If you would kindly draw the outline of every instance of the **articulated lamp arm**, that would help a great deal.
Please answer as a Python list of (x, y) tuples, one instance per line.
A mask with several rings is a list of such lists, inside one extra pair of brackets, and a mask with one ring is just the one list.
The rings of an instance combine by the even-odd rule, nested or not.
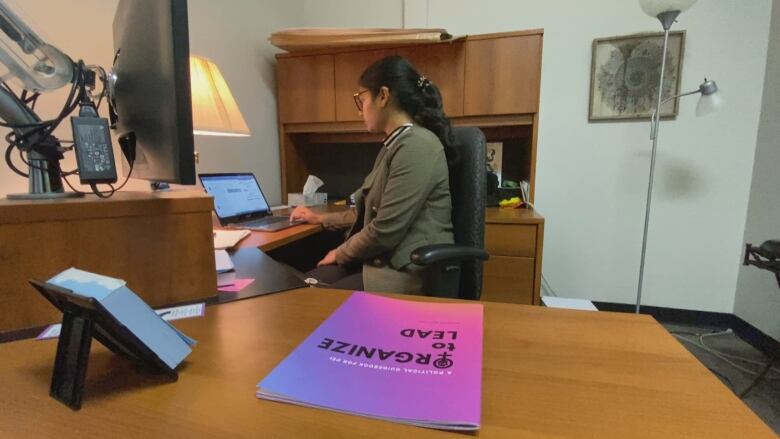
[(34, 32), (4, 2), (0, 0), (0, 44), (0, 63), (8, 70), (2, 75), (5, 80), (9, 75), (19, 81), (24, 89), (34, 92), (42, 92), (56, 90), (72, 82), (74, 73), (74, 63), (69, 57), (55, 47), (45, 42)]
[[(718, 92), (717, 84), (713, 80), (709, 80), (705, 78), (703, 83), (699, 87), (698, 89), (680, 94), (664, 99), (658, 107), (659, 108), (668, 102), (678, 98), (695, 94), (702, 94), (703, 97), (711, 95)], [(657, 135), (658, 120), (657, 109), (654, 109), (651, 115), (651, 130), (650, 139), (654, 140)]]

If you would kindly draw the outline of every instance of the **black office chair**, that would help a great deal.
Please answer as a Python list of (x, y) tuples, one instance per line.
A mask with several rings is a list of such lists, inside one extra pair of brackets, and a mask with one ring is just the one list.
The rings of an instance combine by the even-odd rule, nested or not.
[(420, 247), (410, 254), (411, 261), (418, 265), (431, 267), (424, 286), (424, 293), (433, 296), (478, 300), (481, 295), (483, 262), (490, 257), (484, 249), (484, 234), (486, 195), (486, 141), (483, 133), (477, 128), (453, 128), (454, 145), (459, 155), (459, 161), (449, 167), (449, 178), (452, 201), (452, 217), (455, 244), (439, 244)]
[(767, 270), (775, 274), (778, 284), (780, 288), (780, 240), (767, 240), (759, 246), (754, 246), (747, 242), (745, 252), (743, 266), (753, 265), (759, 268)]

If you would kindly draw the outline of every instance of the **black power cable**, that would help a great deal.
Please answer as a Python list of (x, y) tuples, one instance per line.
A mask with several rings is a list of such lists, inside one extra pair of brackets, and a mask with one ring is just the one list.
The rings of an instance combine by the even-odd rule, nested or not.
[[(66, 118), (80, 105), (92, 104), (87, 87), (89, 73), (82, 61), (78, 61), (75, 66), (73, 83), (60, 113), (54, 119), (24, 124), (9, 124), (0, 122), (0, 127), (8, 128), (12, 130), (5, 136), (8, 143), (5, 153), (5, 160), (10, 169), (18, 175), (29, 178), (28, 174), (20, 169), (13, 163), (12, 154), (14, 148), (19, 150), (21, 161), (30, 168), (48, 172), (48, 169), (37, 166), (25, 159), (23, 152), (27, 150), (33, 150), (50, 159), (62, 159), (62, 151), (68, 150), (60, 145), (64, 142), (73, 144), (73, 141), (61, 141), (57, 139), (52, 134), (62, 122)], [(18, 97), (6, 82), (0, 82), (1, 86), (23, 103), (34, 107), (40, 94), (36, 92), (28, 96), (29, 92), (24, 89)], [(132, 173), (134, 163), (131, 161), (129, 173), (119, 188), (109, 184), (110, 191), (100, 191), (95, 184), (89, 186), (94, 194), (103, 198), (111, 197), (115, 192), (122, 189), (128, 182)], [(87, 193), (78, 190), (68, 181), (67, 177), (78, 174), (78, 170), (68, 171), (60, 171), (60, 176), (70, 189), (82, 195)], [(106, 77), (105, 72), (99, 72), (100, 79), (103, 83), (103, 89), (100, 94), (96, 109), (100, 106), (106, 91)], [(27, 141), (34, 136), (39, 136), (40, 140), (33, 145), (27, 145)], [(16, 131), (27, 130), (21, 133)]]
[[(33, 128), (19, 135), (13, 130), (6, 138), (12, 146), (23, 149), (25, 141), (35, 134), (40, 134), (42, 139), (46, 139), (73, 110), (77, 107), (82, 95), (86, 93), (83, 74), (84, 64), (80, 60), (76, 66), (73, 84), (63, 107), (59, 115), (55, 118), (50, 120), (27, 124), (10, 124), (0, 123), (0, 127), (10, 128), (14, 130), (20, 129)], [(10, 93), (14, 93), (4, 81), (2, 84)], [(35, 145), (30, 148), (36, 150)], [(38, 151), (45, 155), (45, 151)], [(17, 99), (22, 99), (17, 96)]]
[[(96, 184), (90, 184), (90, 188), (92, 189), (92, 194), (94, 194), (101, 198), (109, 198), (114, 195), (114, 193), (122, 189), (128, 182), (131, 177), (134, 167), (134, 162), (129, 162), (130, 168), (126, 177), (122, 184), (119, 187), (115, 188), (110, 184), (107, 185), (112, 189), (108, 191), (101, 191), (97, 188)], [(82, 195), (86, 195), (90, 194), (89, 192), (85, 192), (77, 190), (68, 180), (64, 175), (63, 180), (72, 191)]]
[[(5, 160), (11, 170), (21, 176), (29, 178), (29, 174), (18, 168), (12, 161), (12, 153), (14, 148), (19, 149), (21, 161), (30, 168), (48, 172), (48, 169), (37, 166), (25, 159), (23, 152), (27, 148), (40, 153), (47, 157), (51, 157), (54, 150), (60, 157), (52, 157), (57, 160), (61, 158), (61, 142), (73, 143), (73, 141), (59, 141), (52, 134), (65, 118), (73, 112), (80, 104), (91, 103), (87, 89), (87, 74), (83, 61), (79, 61), (75, 67), (73, 83), (63, 106), (57, 117), (49, 120), (25, 124), (9, 124), (0, 122), (0, 127), (9, 128), (13, 130), (6, 135), (8, 145), (5, 154)], [(40, 94), (35, 92), (29, 96), (27, 90), (23, 90), (20, 96), (17, 96), (7, 83), (1, 82), (0, 86), (4, 87), (11, 94), (24, 103), (34, 107)], [(96, 186), (92, 185), (93, 193), (101, 197), (110, 197), (118, 190), (122, 189), (128, 182), (133, 168), (132, 162), (127, 178), (117, 189), (110, 185), (111, 191), (99, 191)], [(68, 176), (79, 174), (77, 170), (71, 171), (60, 171), (60, 176), (75, 193), (86, 194), (73, 187), (67, 179)], [(97, 109), (105, 94), (105, 73), (100, 76), (103, 86)], [(40, 136), (40, 140), (34, 145), (26, 145), (27, 140), (36, 135)], [(15, 130), (24, 130), (28, 130), (20, 134)], [(40, 149), (45, 144), (46, 148)]]

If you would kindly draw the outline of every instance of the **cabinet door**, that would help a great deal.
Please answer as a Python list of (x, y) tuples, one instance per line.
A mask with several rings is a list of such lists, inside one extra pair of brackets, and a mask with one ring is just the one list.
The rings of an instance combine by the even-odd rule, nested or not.
[(285, 57), (277, 58), (277, 91), (279, 116), (281, 123), (322, 122), (331, 122), (335, 120), (334, 69), (334, 55), (319, 55), (317, 56)]
[(484, 263), (483, 282), (483, 289), (480, 300), (486, 301), (533, 305), (534, 301), (534, 289), (535, 259), (523, 257), (492, 256), (489, 260)]
[(463, 42), (448, 44), (441, 44), (406, 47), (398, 50), (398, 54), (408, 59), (420, 73), (432, 81), (439, 89), (442, 95), (444, 110), (447, 116), (454, 117), (463, 115), (463, 110), (465, 67), (465, 47)]
[(464, 105), (464, 114), (468, 116), (473, 115), (521, 114), (538, 112), (541, 65), (542, 36), (538, 35), (531, 35), (475, 40), (466, 42), (465, 92)]
[(379, 59), (395, 54), (395, 50), (376, 50), (340, 53), (335, 55), (335, 81), (336, 121), (362, 121), (352, 95), (358, 90), (358, 81), (360, 76), (366, 68)]

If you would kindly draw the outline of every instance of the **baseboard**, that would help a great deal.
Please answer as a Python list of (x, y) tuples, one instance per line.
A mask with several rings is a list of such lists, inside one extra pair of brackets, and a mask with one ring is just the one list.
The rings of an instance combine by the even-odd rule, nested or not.
[[(657, 321), (665, 323), (677, 323), (690, 324), (711, 327), (719, 329), (726, 329), (733, 326), (731, 326), (735, 317), (733, 314), (660, 307), (649, 306), (642, 306), (640, 309), (641, 314), (645, 314), (653, 316)], [(592, 302), (601, 311), (608, 311), (634, 313), (636, 304), (629, 304), (605, 302)]]
[(734, 315), (732, 328), (737, 335), (757, 349), (761, 351), (774, 360), (775, 363), (780, 363), (780, 342), (748, 323), (738, 316)]
[[(642, 306), (639, 313), (653, 316), (656, 320), (662, 323), (671, 323), (688, 324), (726, 330), (730, 328), (742, 339), (771, 358), (775, 361), (780, 361), (780, 341), (776, 340), (737, 316), (733, 314), (649, 306)], [(605, 311), (635, 313), (635, 304), (629, 304), (606, 302), (593, 302), (599, 311)]]

